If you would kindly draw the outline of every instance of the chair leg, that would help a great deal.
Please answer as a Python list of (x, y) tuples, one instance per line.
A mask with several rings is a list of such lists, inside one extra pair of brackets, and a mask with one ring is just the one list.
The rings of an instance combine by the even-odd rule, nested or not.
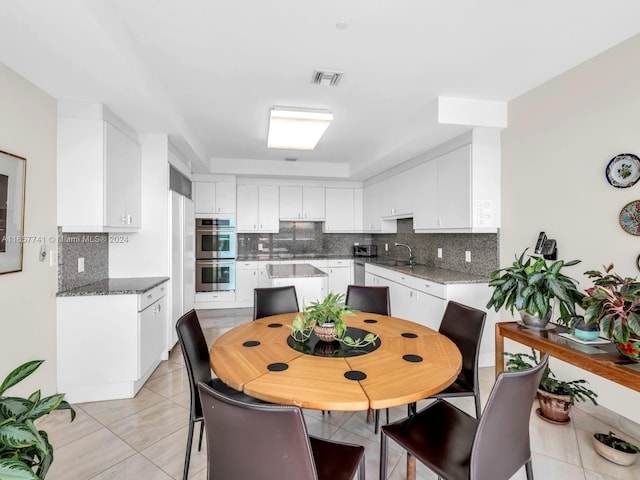
[(480, 395), (478, 391), (474, 396), (476, 412), (476, 419), (480, 419), (482, 414), (481, 407)]
[(408, 452), (407, 451), (406, 470), (406, 480), (416, 480), (416, 460), (414, 456), (413, 456)]
[(199, 440), (198, 447), (198, 451), (201, 451), (201, 447), (203, 438), (204, 426), (204, 421), (203, 419), (200, 423), (201, 428), (200, 429)]
[(366, 480), (365, 477), (365, 459), (364, 454), (360, 461), (360, 463), (358, 469), (359, 473), (358, 478), (360, 480)]
[(374, 412), (374, 434), (376, 434), (377, 436), (379, 429), (379, 423), (380, 411), (376, 409)]
[(408, 404), (407, 407), (407, 416), (411, 416), (416, 414), (417, 412), (417, 404), (415, 401), (414, 403)]
[(387, 480), (387, 452), (388, 442), (387, 435), (383, 432), (381, 434), (380, 461), (379, 459), (379, 480)]
[(390, 423), (389, 418), (389, 410), (387, 407), (386, 412), (386, 423), (388, 424)]
[(185, 458), (184, 470), (183, 475), (183, 480), (188, 480), (188, 473), (189, 469), (190, 459), (194, 429), (194, 421), (190, 419), (189, 424), (187, 442)]
[(534, 480), (533, 470), (532, 467), (532, 462), (530, 458), (525, 464), (526, 474), (527, 480)]

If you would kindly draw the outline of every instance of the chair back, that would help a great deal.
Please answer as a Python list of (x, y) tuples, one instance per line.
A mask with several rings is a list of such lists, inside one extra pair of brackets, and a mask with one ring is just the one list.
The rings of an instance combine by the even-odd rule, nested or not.
[(292, 284), (291, 286), (260, 288), (254, 288), (254, 310), (253, 319), (256, 319), (279, 314), (299, 312), (298, 302), (295, 288)]
[(458, 380), (470, 389), (475, 391), (478, 387), (477, 368), (480, 345), (486, 317), (486, 312), (453, 301), (449, 301), (447, 305), (438, 331), (454, 342), (460, 351), (462, 356), (462, 368)]
[(378, 287), (374, 286), (370, 286), (348, 285), (345, 301), (346, 305), (353, 309), (366, 312), (384, 315), (391, 315), (390, 310), (390, 301), (389, 286), (383, 286)]
[(291, 406), (258, 404), (248, 404), (229, 398), (201, 382), (199, 388), (203, 406), (207, 444), (208, 480), (250, 479), (255, 480), (287, 479), (308, 480), (317, 480), (317, 473), (307, 432), (300, 407)]
[(538, 365), (530, 370), (501, 373), (497, 378), (476, 431), (470, 462), (470, 478), (475, 480), (509, 478), (525, 464), (531, 457), (529, 430), (531, 410), (537, 389), (549, 357), (546, 353)]
[(181, 317), (177, 322), (176, 327), (178, 337), (188, 375), (190, 389), (191, 403), (191, 413), (192, 419), (202, 418), (202, 410), (198, 388), (198, 382), (208, 382), (212, 379), (209, 360), (209, 350), (201, 327), (196, 313), (193, 309)]

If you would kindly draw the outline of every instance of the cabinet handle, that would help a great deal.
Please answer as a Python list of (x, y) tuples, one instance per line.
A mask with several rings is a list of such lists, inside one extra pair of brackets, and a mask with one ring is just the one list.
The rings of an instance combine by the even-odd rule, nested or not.
[(121, 218), (121, 222), (122, 224), (126, 224), (126, 214), (122, 214)]
[(148, 294), (147, 297), (148, 298), (150, 299), (154, 297), (153, 296), (152, 294)]
[(127, 216), (128, 224), (132, 224), (132, 216), (130, 215)]

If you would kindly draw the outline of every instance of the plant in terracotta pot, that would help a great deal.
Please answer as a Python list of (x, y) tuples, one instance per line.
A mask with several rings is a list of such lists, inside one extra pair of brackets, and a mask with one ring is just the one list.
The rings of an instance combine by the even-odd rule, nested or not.
[(347, 335), (347, 326), (344, 320), (345, 316), (355, 316), (354, 310), (344, 304), (344, 294), (338, 294), (330, 292), (321, 302), (313, 302), (309, 305), (304, 305), (301, 314), (296, 315), (290, 327), (292, 331), (291, 336), (298, 341), (304, 341), (309, 338), (312, 332), (321, 340), (327, 342), (339, 341), (347, 345), (357, 347), (374, 343), (377, 339), (376, 335), (369, 333), (363, 338), (354, 339)]
[(587, 289), (582, 304), (585, 309), (584, 319), (587, 324), (597, 323), (606, 336), (613, 340), (619, 352), (626, 357), (636, 361), (640, 361), (640, 282), (633, 278), (624, 278), (613, 272), (613, 264), (604, 268), (604, 272), (593, 270), (584, 273), (593, 281), (594, 286)]
[(616, 436), (617, 435), (609, 430), (609, 434), (601, 433), (595, 433), (593, 436), (593, 444), (596, 452), (606, 459), (620, 465), (627, 466), (634, 464), (640, 452), (639, 447)]
[[(540, 407), (538, 414), (543, 419), (555, 424), (565, 424), (569, 422), (569, 415), (570, 407), (577, 401), (585, 401), (590, 400), (595, 406), (597, 394), (585, 386), (588, 382), (582, 379), (569, 381), (558, 380), (547, 365), (540, 382), (537, 395)], [(508, 358), (506, 366), (509, 371), (524, 370), (532, 368), (539, 363), (536, 352), (532, 349), (531, 354), (521, 353), (514, 354), (507, 352), (502, 353)]]
[(28, 398), (12, 397), (4, 396), (5, 392), (33, 373), (43, 362), (43, 360), (34, 360), (21, 365), (8, 374), (0, 386), (0, 478), (15, 480), (35, 480), (44, 479), (53, 461), (53, 446), (49, 443), (47, 433), (37, 428), (33, 422), (55, 410), (69, 409), (72, 422), (75, 417), (75, 412), (69, 404), (63, 400), (64, 394), (57, 394), (43, 398), (39, 390), (31, 394)]
[(512, 266), (492, 271), (489, 286), (494, 288), (492, 296), (487, 304), (487, 308), (494, 308), (496, 312), (503, 307), (512, 313), (518, 310), (525, 325), (536, 328), (544, 328), (551, 318), (553, 307), (551, 303), (553, 299), (559, 307), (560, 321), (566, 324), (572, 318), (576, 316), (576, 304), (580, 304), (584, 295), (577, 288), (577, 281), (561, 272), (563, 268), (575, 265), (581, 261), (577, 260), (566, 262), (562, 260), (554, 261), (550, 266), (544, 258), (536, 256), (528, 256), (525, 261), (526, 249), (518, 258), (517, 256)]

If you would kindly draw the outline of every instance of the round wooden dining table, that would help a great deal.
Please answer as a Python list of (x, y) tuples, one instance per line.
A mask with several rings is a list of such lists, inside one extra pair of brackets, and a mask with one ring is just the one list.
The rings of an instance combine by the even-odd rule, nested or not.
[[(462, 366), (461, 354), (455, 344), (446, 337), (425, 326), (399, 318), (357, 311), (355, 316), (346, 318), (347, 327), (374, 333), (379, 337), (369, 354), (361, 349), (333, 348), (314, 339), (312, 349), (308, 344), (295, 342), (290, 336), (290, 326), (296, 314), (292, 313), (267, 317), (238, 326), (217, 338), (210, 350), (210, 364), (216, 375), (226, 384), (251, 396), (273, 403), (293, 405), (308, 409), (343, 411), (354, 411), (386, 408), (416, 402), (443, 390), (457, 378)], [(354, 356), (342, 356), (345, 350), (354, 350), (345, 354)]]

